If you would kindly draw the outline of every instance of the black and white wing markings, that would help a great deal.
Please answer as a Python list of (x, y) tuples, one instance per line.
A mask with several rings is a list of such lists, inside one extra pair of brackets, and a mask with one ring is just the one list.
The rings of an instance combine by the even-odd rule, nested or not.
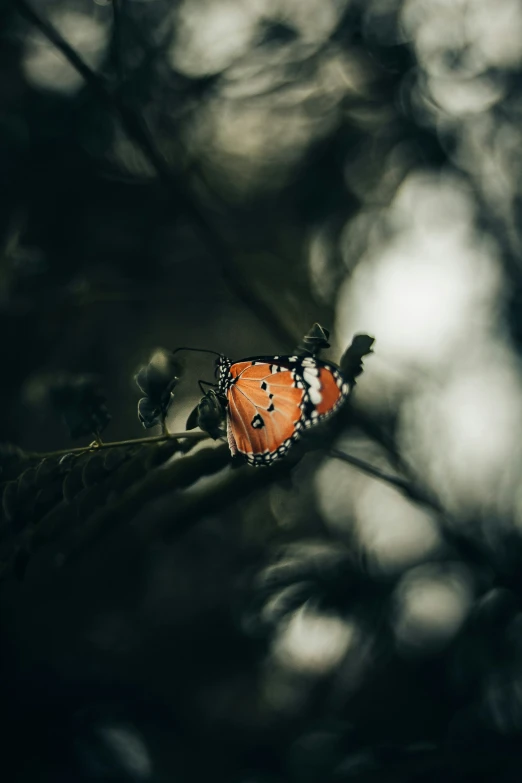
[(312, 357), (280, 356), (264, 357), (250, 358), (233, 363), (225, 357), (219, 359), (219, 391), (227, 398), (227, 427), (229, 442), (232, 453), (241, 452), (252, 465), (266, 465), (283, 456), (305, 428), (309, 428), (335, 413), (349, 393), (349, 386), (343, 379), (338, 369), (329, 363), (316, 360)]
[(238, 451), (243, 454), (252, 465), (267, 464), (284, 455), (293, 441), (300, 426), (304, 389), (301, 383), (296, 383), (295, 369), (288, 363), (276, 363), (275, 357), (268, 357), (268, 361), (261, 361), (258, 357), (233, 364), (229, 377), (224, 380), (228, 387), (228, 429)]

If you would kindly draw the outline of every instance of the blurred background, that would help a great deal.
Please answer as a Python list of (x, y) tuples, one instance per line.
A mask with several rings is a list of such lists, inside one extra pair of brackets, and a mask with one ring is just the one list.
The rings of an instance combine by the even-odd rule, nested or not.
[[(354, 394), (351, 417), (336, 425), (335, 446), (384, 472), (380, 479), (320, 450), (307, 454), (288, 475), (252, 480), (250, 467), (239, 473), (225, 503), (219, 489), (232, 470), (222, 466), (193, 477), (189, 488), (150, 494), (112, 527), (110, 497), (104, 506), (107, 535), (67, 569), (39, 568), (0, 584), (0, 682), (5, 724), (2, 779), (9, 781), (223, 781), (229, 783), (326, 783), (336, 781), (520, 781), (522, 718), (522, 492), (520, 488), (522, 436), (522, 223), (522, 3), (518, 0), (52, 0), (4, 0), (0, 7), (0, 359), (0, 439), (34, 453), (79, 446), (45, 404), (49, 383), (61, 372), (98, 375), (112, 416), (105, 440), (143, 437), (134, 374), (156, 348), (190, 345), (222, 352), (233, 358), (291, 352), (315, 320), (332, 330), (329, 358), (336, 362), (357, 331), (377, 338)], [(212, 379), (213, 359), (197, 353), (187, 359), (167, 424), (180, 431), (199, 397), (198, 378)], [(205, 495), (210, 499), (175, 536), (179, 507)], [(23, 523), (13, 531), (4, 518), (2, 532), (16, 543), (31, 534)]]

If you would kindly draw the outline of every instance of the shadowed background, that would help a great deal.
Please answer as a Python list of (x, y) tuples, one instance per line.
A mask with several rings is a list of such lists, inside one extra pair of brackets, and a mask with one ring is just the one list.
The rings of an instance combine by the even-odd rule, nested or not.
[[(337, 425), (334, 446), (385, 473), (380, 479), (317, 449), (290, 471), (251, 488), (211, 502), (232, 469), (223, 462), (182, 489), (158, 492), (114, 519), (107, 499), (104, 533), (74, 564), (56, 570), (51, 556), (1, 585), (0, 674), (6, 718), (5, 780), (218, 781), (253, 783), (356, 781), (519, 780), (522, 723), (521, 444), (522, 440), (520, 183), (522, 167), (522, 4), (517, 0), (197, 0), (40, 1), (33, 4), (3, 0), (0, 15), (0, 218), (1, 440), (40, 453), (89, 443), (91, 437), (74, 442), (46, 405), (46, 387), (59, 372), (99, 375), (112, 417), (104, 440), (142, 437), (133, 376), (155, 348), (194, 345), (238, 357), (291, 352), (315, 320), (330, 329), (334, 362), (358, 331), (377, 338), (352, 400), (353, 413)], [(200, 397), (196, 380), (213, 378), (213, 359), (195, 353), (186, 359), (167, 422), (177, 432)], [(207, 493), (211, 501), (177, 531), (181, 511)], [(55, 30), (89, 68), (86, 79), (52, 36)]]

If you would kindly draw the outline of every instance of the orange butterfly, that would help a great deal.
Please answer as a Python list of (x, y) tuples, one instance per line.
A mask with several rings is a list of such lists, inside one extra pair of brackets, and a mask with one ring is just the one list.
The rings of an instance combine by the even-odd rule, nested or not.
[(336, 366), (311, 356), (288, 356), (254, 357), (235, 362), (220, 354), (215, 368), (218, 375), (217, 391), (210, 394), (219, 401), (226, 416), (228, 441), (232, 455), (242, 454), (248, 463), (255, 466), (267, 465), (284, 456), (290, 447), (300, 436), (303, 430), (323, 421), (337, 410), (349, 394), (350, 386)]

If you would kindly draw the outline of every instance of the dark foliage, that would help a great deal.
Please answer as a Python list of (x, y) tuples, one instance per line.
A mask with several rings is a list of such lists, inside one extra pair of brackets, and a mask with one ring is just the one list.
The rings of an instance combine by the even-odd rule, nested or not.
[(181, 365), (171, 352), (159, 348), (153, 354), (147, 364), (141, 367), (135, 377), (136, 383), (145, 396), (138, 401), (138, 418), (146, 429), (150, 428), (165, 421), (173, 396), (174, 390), (179, 381), (181, 373)]
[(351, 344), (342, 355), (339, 365), (344, 376), (354, 385), (356, 379), (362, 372), (362, 362), (363, 358), (372, 352), (372, 346), (375, 340), (367, 335), (361, 334), (355, 336)]
[(321, 350), (329, 348), (330, 344), (328, 343), (329, 335), (329, 331), (319, 324), (315, 323), (303, 339), (302, 343), (298, 346), (297, 351), (298, 354), (304, 354), (317, 355)]
[[(0, 7), (0, 325), (2, 332), (0, 483), (0, 692), (4, 715), (0, 779), (9, 783), (90, 781), (268, 783), (451, 783), (520, 781), (522, 725), (522, 567), (520, 474), (522, 289), (520, 152), (521, 12), (515, 0), (467, 3), (371, 0), (264, 3), (187, 0), (180, 2), (9, 1)], [(338, 363), (352, 390), (348, 405), (266, 470), (232, 460), (224, 437), (223, 402), (213, 391), (200, 396), (197, 380), (212, 378), (211, 359), (195, 352), (182, 370), (176, 354), (160, 348), (134, 377), (142, 394), (138, 407), (128, 382), (153, 345), (206, 345), (229, 356), (308, 354)], [(35, 402), (44, 402), (65, 422), (67, 433)]]
[(197, 426), (205, 432), (207, 432), (214, 440), (224, 436), (226, 433), (224, 426), (224, 413), (225, 411), (224, 402), (214, 390), (210, 389), (203, 397), (188, 417), (186, 424), (187, 430), (192, 430)]

